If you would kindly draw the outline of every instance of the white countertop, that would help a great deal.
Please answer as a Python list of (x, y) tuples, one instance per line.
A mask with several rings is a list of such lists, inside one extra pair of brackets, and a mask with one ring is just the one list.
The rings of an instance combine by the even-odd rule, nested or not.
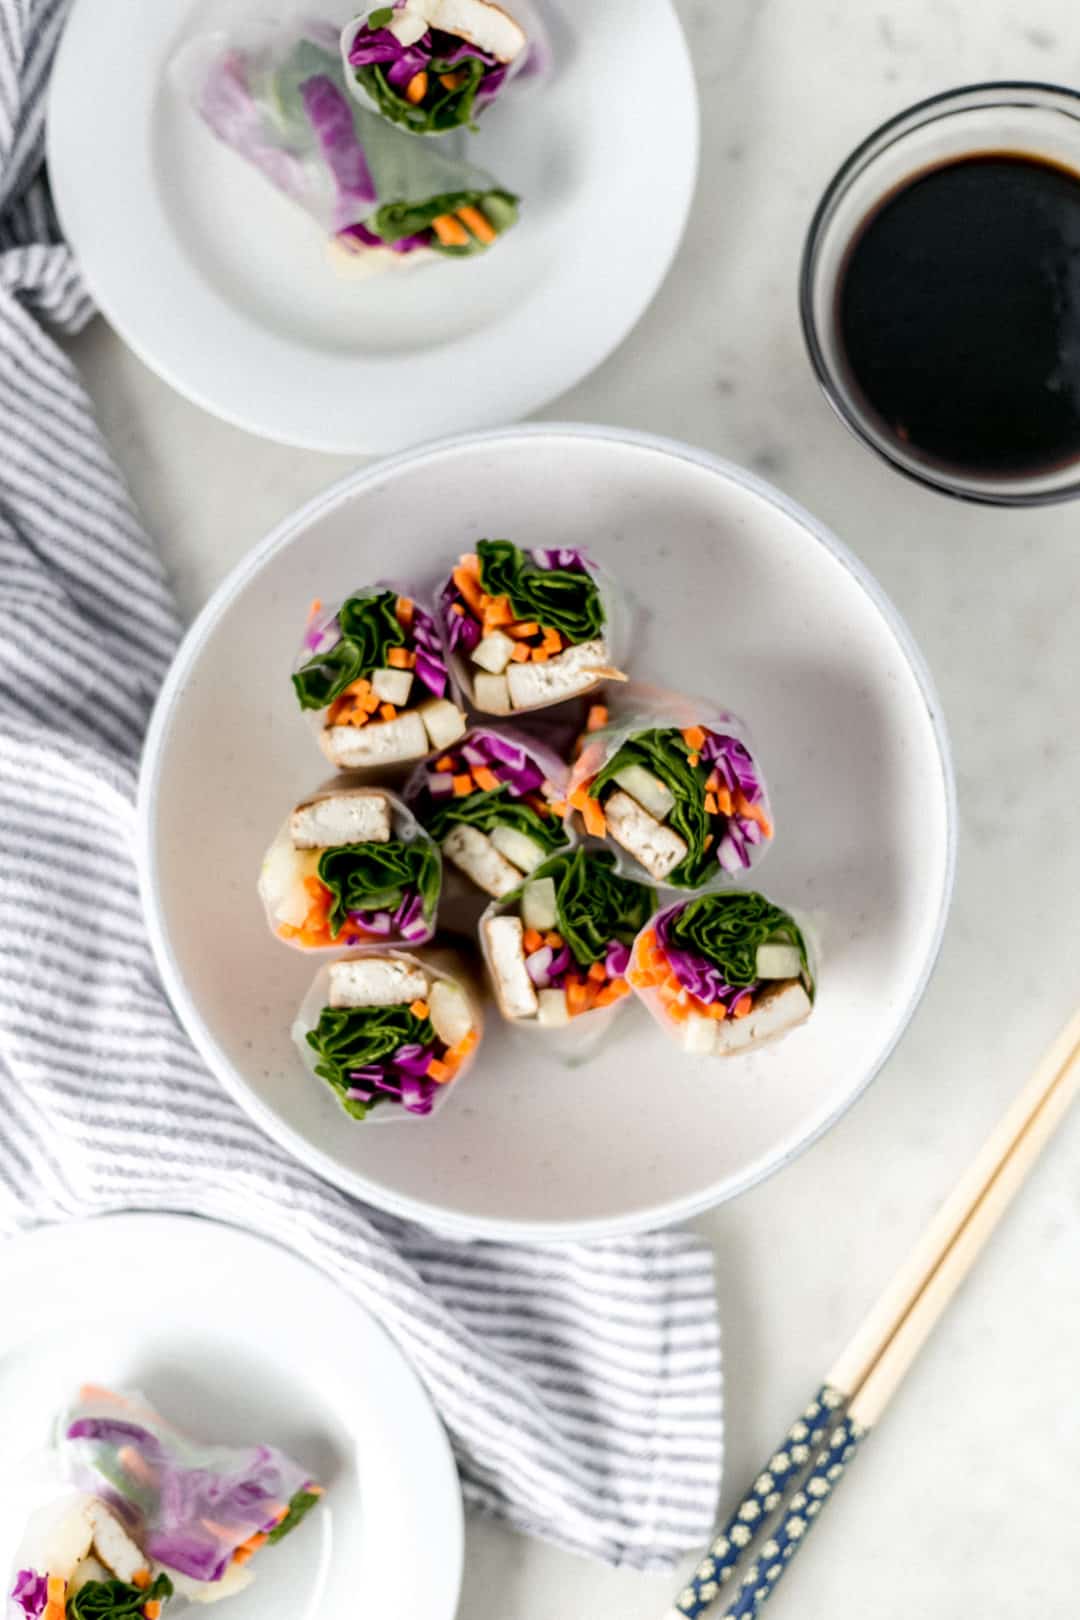
[[(957, 897), (940, 966), (912, 1027), (876, 1084), (832, 1133), (778, 1177), (698, 1223), (717, 1251), (726, 1344), (727, 1505), (754, 1474), (1049, 1039), (1080, 999), (1080, 758), (1075, 741), (1080, 662), (1080, 513), (1074, 505), (1013, 514), (964, 506), (906, 483), (848, 436), (816, 392), (797, 326), (795, 282), (802, 235), (818, 192), (854, 143), (885, 117), (925, 95), (964, 82), (1003, 77), (1070, 81), (1080, 65), (1080, 14), (1060, 0), (856, 4), (854, 0), (678, 0), (697, 63), (703, 108), (703, 165), (694, 216), (673, 273), (635, 333), (603, 368), (542, 415), (618, 424), (685, 438), (753, 468), (813, 510), (865, 559), (906, 616), (935, 673), (951, 726), (960, 792), (961, 840)], [(991, 1620), (1066, 1614), (1073, 1582), (1080, 1343), (1080, 1118), (1074, 1118), (1050, 1152), (769, 1608), (776, 1620), (812, 1615), (879, 1620), (967, 1613)], [(225, 571), (279, 518), (356, 463), (262, 443), (207, 416), (158, 382), (99, 321), (73, 346), (100, 409), (103, 425), (169, 563), (186, 613), (197, 608)], [(485, 1524), (470, 1524), (463, 1620), (658, 1620), (676, 1587), (674, 1579), (610, 1571)]]

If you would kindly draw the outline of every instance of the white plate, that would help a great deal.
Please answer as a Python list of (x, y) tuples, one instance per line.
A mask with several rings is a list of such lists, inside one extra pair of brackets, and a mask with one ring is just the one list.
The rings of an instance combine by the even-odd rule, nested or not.
[[(144, 756), (139, 809), (143, 893), (156, 954), (174, 1004), (207, 1062), (264, 1129), (328, 1178), (377, 1204), (463, 1234), (551, 1239), (625, 1232), (684, 1217), (737, 1193), (783, 1163), (839, 1116), (879, 1068), (916, 1007), (938, 949), (951, 888), (954, 838), (951, 773), (940, 712), (922, 661), (894, 610), (857, 560), (807, 514), (751, 475), (673, 443), (601, 429), (536, 427), (453, 441), (394, 459), (345, 480), (289, 519), (230, 574), (190, 631), (160, 697)], [(523, 1052), (492, 1017), (479, 1061), (436, 1120), (374, 1129), (347, 1120), (330, 1093), (302, 1072), (288, 1035), (293, 1012), (315, 967), (270, 936), (254, 887), (261, 854), (288, 807), (322, 777), (321, 759), (286, 678), (309, 600), (330, 600), (387, 571), (423, 582), (481, 535), (507, 535), (523, 545), (586, 545), (624, 580), (643, 610), (630, 657), (636, 676), (713, 695), (749, 720), (769, 781), (778, 833), (758, 882), (783, 903), (826, 913), (819, 1001), (810, 1023), (773, 1050), (713, 1064), (678, 1054), (638, 1005), (619, 1022), (623, 1037), (587, 1067), (569, 1073), (544, 1058), (539, 1041)]]
[[(490, 110), (472, 155), (524, 198), (521, 222), (490, 255), (359, 283), (337, 275), (327, 261), (322, 233), (241, 159), (214, 140), (166, 79), (166, 65), (179, 43), (222, 22), (223, 0), (76, 0), (53, 71), (47, 153), (58, 213), (101, 310), (140, 357), (179, 391), (229, 422), (280, 441), (327, 451), (386, 451), (438, 434), (513, 420), (566, 390), (602, 361), (636, 324), (669, 268), (688, 213), (697, 164), (697, 102), (688, 51), (669, 0), (546, 0), (556, 64), (552, 80)], [(324, 0), (312, 13), (342, 22), (356, 10), (352, 0)], [(233, 0), (233, 12), (265, 11), (265, 0)]]
[[(120, 1215), (51, 1228), (0, 1244), (0, 1418), (7, 1499), (0, 1495), (0, 1581), (6, 1582), (25, 1522), (18, 1461), (42, 1450), (59, 1407), (85, 1380), (139, 1387), (169, 1417), (198, 1436), (238, 1444), (264, 1439), (291, 1453), (328, 1487), (320, 1508), (256, 1569), (254, 1586), (228, 1603), (229, 1620), (323, 1620), (330, 1614), (379, 1616), (379, 1620), (452, 1620), (456, 1610), (464, 1552), (460, 1489), (445, 1434), (414, 1371), (385, 1332), (328, 1279), (279, 1247), (227, 1226), (182, 1216)], [(425, 1556), (415, 1556), (420, 1533)]]

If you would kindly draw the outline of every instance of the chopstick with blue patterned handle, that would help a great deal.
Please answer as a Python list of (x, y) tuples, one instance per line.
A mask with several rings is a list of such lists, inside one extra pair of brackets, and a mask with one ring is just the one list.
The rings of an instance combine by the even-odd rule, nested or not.
[[(699, 1620), (720, 1597), (731, 1595), (720, 1620), (754, 1620), (842, 1477), (859, 1443), (875, 1424), (1080, 1089), (1080, 1016), (1078, 1012), (1062, 1031), (831, 1370), (821, 1390), (796, 1422), (717, 1537), (664, 1620)], [(751, 1555), (751, 1543), (765, 1531), (765, 1540)]]

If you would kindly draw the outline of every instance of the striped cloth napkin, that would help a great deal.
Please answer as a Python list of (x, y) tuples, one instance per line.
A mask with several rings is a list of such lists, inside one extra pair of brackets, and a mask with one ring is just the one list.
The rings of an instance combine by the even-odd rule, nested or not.
[(470, 1503), (527, 1531), (614, 1563), (660, 1569), (708, 1537), (717, 1500), (722, 1440), (718, 1325), (710, 1255), (687, 1233), (550, 1249), (455, 1243), (362, 1206), (305, 1171), (263, 1136), (208, 1075), (177, 1023), (157, 978), (140, 915), (132, 853), (137, 754), (155, 692), (176, 646), (178, 626), (167, 583), (97, 428), (75, 371), (44, 328), (75, 333), (93, 313), (75, 263), (60, 237), (42, 171), (44, 91), (66, 0), (0, 0), (0, 1087), (0, 1234), (123, 1209), (187, 1211), (233, 1223), (277, 1240), (325, 1271), (385, 1322), (417, 1365), (449, 1429)]

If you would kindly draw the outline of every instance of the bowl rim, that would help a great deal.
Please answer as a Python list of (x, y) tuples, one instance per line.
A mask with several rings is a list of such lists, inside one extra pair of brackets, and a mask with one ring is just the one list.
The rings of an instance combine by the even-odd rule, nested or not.
[(1043, 93), (1076, 105), (1075, 117), (1080, 121), (1080, 91), (1048, 80), (981, 80), (957, 86), (911, 103), (871, 130), (845, 157), (822, 190), (804, 237), (798, 277), (799, 316), (806, 350), (815, 378), (829, 406), (851, 435), (894, 470), (921, 487), (972, 505), (1015, 509), (1056, 504), (1080, 497), (1080, 471), (1067, 485), (1047, 490), (989, 492), (960, 486), (947, 474), (909, 464), (866, 430), (859, 414), (851, 410), (834, 381), (834, 371), (827, 361), (813, 305), (815, 271), (819, 246), (835, 202), (867, 156), (880, 146), (884, 149), (911, 132), (903, 127), (938, 108), (944, 114), (954, 102), (958, 112), (963, 98), (993, 92), (1004, 101), (1007, 95)]
[[(643, 431), (593, 424), (544, 422), (444, 437), (375, 461), (342, 477), (289, 514), (239, 560), (215, 589), (186, 632), (158, 694), (143, 745), (137, 791), (135, 842), (141, 904), (157, 968), (182, 1026), (212, 1074), (263, 1131), (301, 1163), (346, 1192), (383, 1210), (456, 1238), (545, 1244), (614, 1238), (655, 1230), (695, 1217), (749, 1190), (796, 1159), (844, 1116), (880, 1072), (902, 1036), (922, 998), (940, 954), (955, 881), (957, 845), (956, 786), (950, 745), (942, 708), (930, 670), (904, 618), (870, 571), (824, 524), (774, 486), (732, 462), (672, 438)], [(419, 462), (485, 444), (562, 439), (614, 444), (682, 461), (750, 491), (794, 521), (852, 576), (883, 618), (910, 665), (929, 718), (941, 771), (945, 818), (945, 869), (930, 945), (913, 990), (881, 1052), (843, 1099), (797, 1141), (767, 1154), (703, 1191), (668, 1199), (614, 1216), (544, 1220), (465, 1215), (388, 1189), (357, 1171), (347, 1171), (271, 1110), (219, 1051), (185, 983), (170, 943), (160, 891), (153, 832), (157, 817), (162, 762), (167, 748), (174, 706), (208, 637), (220, 617), (265, 565), (323, 514), (366, 488)]]

